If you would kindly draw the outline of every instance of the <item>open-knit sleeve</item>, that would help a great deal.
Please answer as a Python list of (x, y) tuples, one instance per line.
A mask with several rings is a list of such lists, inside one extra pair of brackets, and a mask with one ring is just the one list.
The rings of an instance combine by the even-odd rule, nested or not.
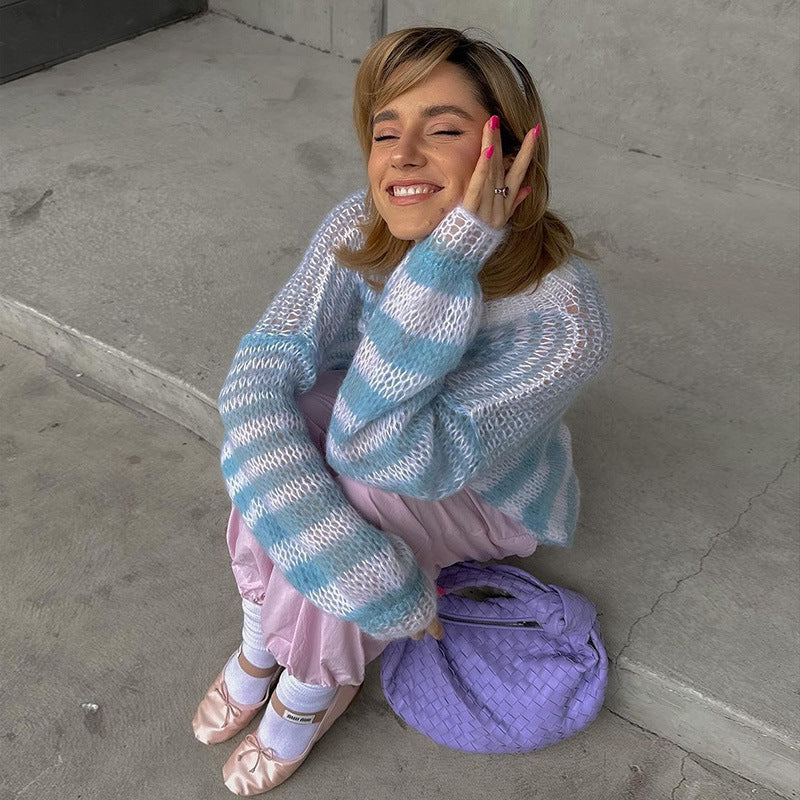
[(287, 580), (306, 598), (326, 612), (355, 623), (368, 634), (381, 639), (400, 638), (425, 628), (435, 615), (436, 597), (431, 580), (423, 573), (403, 539), (370, 526), (352, 507), (331, 477), (321, 455), (312, 442), (294, 397), (311, 389), (316, 380), (325, 349), (333, 343), (358, 301), (357, 275), (337, 264), (332, 250), (354, 233), (364, 195), (358, 195), (336, 208), (322, 224), (295, 273), (277, 295), (253, 329), (243, 336), (219, 395), (218, 406), (225, 430), (221, 455), (222, 472), (230, 496), (248, 526)]
[(479, 330), (482, 297), (477, 273), (502, 236), (462, 209), (456, 209), (429, 238), (415, 246), (391, 275), (339, 392), (328, 434), (326, 459), (336, 470), (356, 480), (395, 492), (433, 501), (454, 494), (519, 447), (524, 447), (560, 418), (583, 384), (599, 371), (609, 352), (610, 324), (599, 287), (585, 265), (565, 265), (547, 276), (520, 314)]

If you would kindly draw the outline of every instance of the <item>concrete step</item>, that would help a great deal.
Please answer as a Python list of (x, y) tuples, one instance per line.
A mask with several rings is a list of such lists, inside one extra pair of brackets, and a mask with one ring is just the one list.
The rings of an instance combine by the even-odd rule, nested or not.
[[(618, 328), (612, 364), (568, 412), (584, 502), (576, 545), (566, 552), (544, 548), (522, 564), (542, 579), (575, 588), (597, 602), (614, 671), (606, 705), (611, 711), (787, 798), (798, 794), (797, 546), (798, 441), (796, 293), (798, 189), (627, 151), (598, 131), (566, 131), (550, 120), (553, 205), (602, 259), (595, 266)], [(0, 87), (4, 136), (0, 144), (0, 331), (99, 384), (189, 428), (217, 448), (222, 434), (214, 401), (239, 340), (293, 270), (317, 224), (334, 203), (363, 184), (363, 169), (349, 119), (354, 63), (276, 38), (212, 14), (163, 29)]]

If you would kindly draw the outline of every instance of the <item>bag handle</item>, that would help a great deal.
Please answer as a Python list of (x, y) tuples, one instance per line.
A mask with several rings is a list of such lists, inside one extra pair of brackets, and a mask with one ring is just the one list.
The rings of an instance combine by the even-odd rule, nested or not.
[[(546, 585), (524, 570), (508, 565), (481, 565), (476, 562), (462, 562), (443, 568), (436, 583), (442, 594), (439, 600), (440, 610), (484, 621), (517, 619), (538, 623), (548, 635), (575, 637), (585, 641), (589, 635), (596, 620), (596, 609), (590, 600), (577, 592), (553, 585)], [(510, 597), (491, 597), (482, 601), (454, 594), (458, 589), (489, 587), (514, 595)]]

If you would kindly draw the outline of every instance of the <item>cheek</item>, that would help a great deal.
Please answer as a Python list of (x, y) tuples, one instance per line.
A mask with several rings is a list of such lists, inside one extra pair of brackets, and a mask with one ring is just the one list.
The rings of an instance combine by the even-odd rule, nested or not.
[(380, 179), (380, 164), (379, 159), (375, 154), (371, 154), (367, 163), (367, 174), (368, 180), (372, 183)]
[(474, 145), (464, 149), (459, 155), (458, 161), (454, 168), (454, 174), (457, 174), (461, 189), (465, 191), (468, 186), (480, 155), (480, 145), (476, 147)]

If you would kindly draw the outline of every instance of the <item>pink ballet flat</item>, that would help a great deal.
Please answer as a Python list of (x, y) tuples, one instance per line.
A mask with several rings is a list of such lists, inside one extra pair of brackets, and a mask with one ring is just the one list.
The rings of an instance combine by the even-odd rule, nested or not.
[[(213, 682), (200, 704), (192, 721), (192, 727), (196, 738), (206, 744), (216, 744), (230, 739), (246, 727), (268, 700), (277, 683), (283, 668), (277, 664), (274, 669), (274, 674), (270, 673), (271, 680), (264, 699), (258, 703), (251, 705), (240, 704), (231, 698), (224, 678), (225, 666)], [(231, 658), (238, 656), (239, 650)]]
[(363, 686), (344, 685), (339, 687), (330, 706), (326, 709), (313, 714), (297, 712), (287, 709), (278, 699), (276, 694), (272, 695), (271, 703), (279, 715), (297, 722), (308, 724), (319, 723), (319, 728), (302, 754), (295, 759), (287, 760), (277, 758), (272, 747), (262, 747), (256, 733), (247, 735), (230, 757), (223, 768), (223, 779), (228, 789), (235, 794), (245, 796), (257, 795), (269, 791), (287, 780), (300, 766), (307, 757), (313, 746), (356, 699)]

